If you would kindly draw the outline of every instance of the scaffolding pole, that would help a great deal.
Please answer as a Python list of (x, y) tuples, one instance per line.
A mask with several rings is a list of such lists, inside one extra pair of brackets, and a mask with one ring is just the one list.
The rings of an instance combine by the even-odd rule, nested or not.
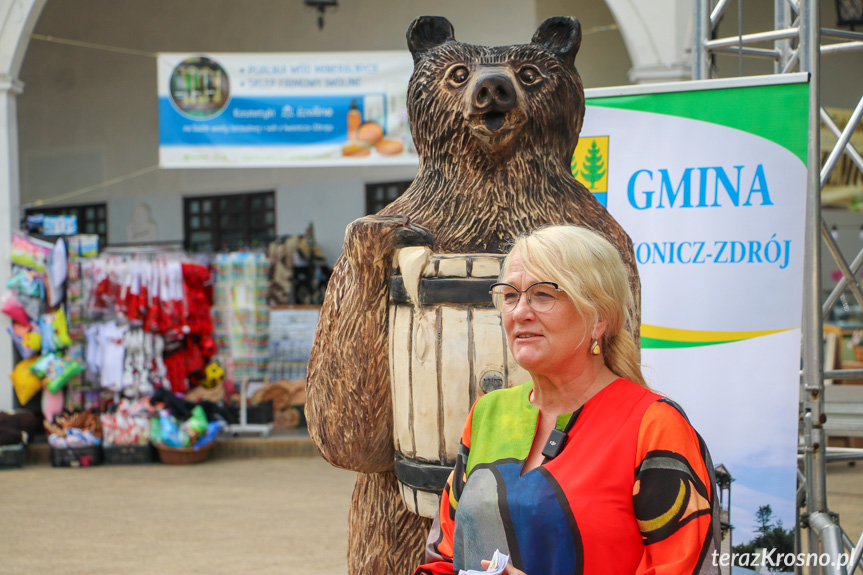
[[(856, 275), (863, 264), (863, 250), (848, 264), (823, 221), (821, 214), (821, 191), (843, 152), (863, 170), (863, 158), (850, 142), (851, 135), (863, 116), (863, 97), (841, 133), (821, 104), (821, 56), (863, 49), (863, 33), (821, 28), (819, 0), (774, 0), (774, 30), (742, 34), (742, 25), (738, 21), (738, 35), (725, 38), (713, 38), (716, 28), (730, 2), (726, 0), (695, 0), (692, 79), (709, 79), (711, 75), (711, 54), (723, 53), (774, 59), (774, 74), (784, 74), (798, 70), (809, 74), (809, 100), (806, 213), (802, 333), (801, 410), (801, 456), (803, 467), (798, 494), (796, 553), (800, 553), (800, 527), (808, 527), (809, 552), (827, 553), (832, 558), (829, 565), (810, 565), (810, 574), (849, 575), (859, 566), (863, 572), (863, 533), (855, 546), (839, 526), (838, 516), (828, 510), (826, 488), (826, 447), (824, 398), (823, 315), (828, 313), (844, 290), (849, 287), (856, 299), (863, 300), (863, 293)], [(822, 239), (844, 276), (827, 300), (823, 301), (820, 279)], [(822, 121), (838, 139), (822, 168), (820, 134)], [(857, 376), (861, 370), (836, 370), (829, 373), (832, 378), (841, 379)], [(839, 557), (846, 549), (850, 556), (847, 569)], [(859, 458), (863, 451), (858, 451), (849, 458)], [(839, 42), (823, 44), (825, 38)], [(766, 47), (756, 47), (763, 43), (772, 44)]]

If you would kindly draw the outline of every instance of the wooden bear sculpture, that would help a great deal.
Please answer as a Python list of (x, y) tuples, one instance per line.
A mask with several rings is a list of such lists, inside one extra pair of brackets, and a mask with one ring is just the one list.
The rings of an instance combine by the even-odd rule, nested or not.
[[(639, 291), (631, 241), (618, 224), (571, 173), (570, 163), (584, 116), (583, 86), (573, 63), (581, 41), (580, 25), (575, 18), (553, 17), (542, 23), (529, 44), (498, 47), (473, 46), (455, 41), (451, 23), (443, 17), (419, 17), (406, 33), (415, 66), (408, 90), (408, 115), (419, 159), (418, 175), (406, 192), (378, 214), (361, 218), (347, 226), (343, 254), (335, 266), (324, 302), (308, 372), (306, 411), (310, 433), (325, 458), (334, 465), (358, 472), (349, 518), (349, 573), (407, 574), (420, 562), (430, 520), (418, 514), (431, 515), (455, 454), (461, 428), (473, 399), (492, 388), (523, 383), (514, 380), (517, 369), (502, 347), (500, 320), (486, 291), (498, 272), (500, 255), (514, 236), (545, 224), (573, 223), (600, 231), (618, 247), (631, 272), (636, 302)], [(428, 246), (417, 293), (397, 256), (407, 246)], [(443, 284), (449, 275), (465, 276), (435, 310), (423, 286)], [(497, 347), (491, 367), (477, 364), (488, 354), (478, 348), (488, 339)], [(407, 316), (398, 306), (396, 291), (410, 293)], [(493, 337), (480, 337), (479, 329), (491, 330)], [(435, 446), (423, 452), (430, 438)], [(404, 331), (396, 330), (404, 318)]]

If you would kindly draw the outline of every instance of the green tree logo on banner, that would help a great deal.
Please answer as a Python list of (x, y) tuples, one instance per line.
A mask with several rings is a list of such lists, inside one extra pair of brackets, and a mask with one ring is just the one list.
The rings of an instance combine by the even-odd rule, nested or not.
[(607, 206), (608, 178), (610, 159), (609, 136), (584, 136), (579, 138), (576, 148), (573, 153), (571, 161), (571, 171), (573, 176), (586, 187), (603, 206)]
[(583, 168), (580, 174), (582, 178), (590, 183), (590, 188), (593, 189), (596, 182), (602, 179), (606, 172), (604, 159), (595, 140), (594, 140), (583, 163)]

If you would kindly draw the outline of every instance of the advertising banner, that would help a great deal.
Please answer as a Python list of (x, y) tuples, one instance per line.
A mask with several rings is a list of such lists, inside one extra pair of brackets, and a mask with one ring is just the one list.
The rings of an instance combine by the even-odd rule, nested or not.
[(413, 65), (409, 52), (375, 52), (323, 53), (264, 53), (199, 55), (164, 53), (158, 57), (159, 141), (160, 166), (164, 168), (231, 168), (360, 165), (415, 165), (417, 160), (407, 123), (406, 92)]
[(801, 347), (804, 224), (806, 176), (808, 88), (805, 75), (742, 79), (735, 83), (716, 81), (589, 91), (584, 125), (572, 165), (574, 175), (592, 190), (632, 238), (641, 279), (642, 359), (649, 384), (681, 405), (710, 448), (715, 465), (723, 464), (732, 477), (730, 518), (735, 546), (757, 536), (756, 512), (769, 504), (772, 523), (793, 531), (795, 524), (799, 378)]

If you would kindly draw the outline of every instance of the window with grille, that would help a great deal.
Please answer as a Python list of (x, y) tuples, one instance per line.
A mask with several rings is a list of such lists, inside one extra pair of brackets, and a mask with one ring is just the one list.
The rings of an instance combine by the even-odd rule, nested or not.
[(232, 251), (244, 248), (264, 247), (276, 238), (275, 227), (275, 194), (271, 191), (229, 195), (184, 197), (184, 241), (186, 249), (193, 252), (211, 252), (227, 250)]
[(366, 192), (366, 214), (375, 214), (388, 204), (400, 196), (410, 185), (413, 181), (400, 181), (396, 182), (389, 182), (366, 184), (365, 188)]
[(105, 202), (83, 205), (55, 207), (38, 207), (28, 208), (24, 211), (26, 216), (41, 214), (49, 216), (66, 216), (71, 215), (77, 217), (77, 228), (79, 234), (98, 234), (100, 248), (107, 246), (107, 210)]

